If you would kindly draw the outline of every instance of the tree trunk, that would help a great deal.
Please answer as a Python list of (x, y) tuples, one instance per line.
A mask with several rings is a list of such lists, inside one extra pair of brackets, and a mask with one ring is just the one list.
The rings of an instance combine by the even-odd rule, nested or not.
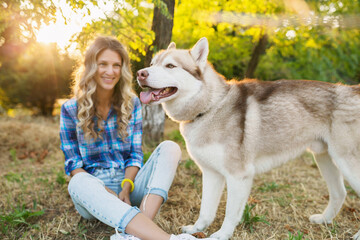
[(161, 0), (167, 5), (168, 12), (172, 19), (170, 19), (162, 14), (160, 8), (156, 6), (154, 8), (154, 13), (152, 25), (152, 30), (155, 34), (155, 39), (151, 46), (147, 50), (144, 64), (147, 68), (150, 64), (153, 54), (162, 49), (168, 48), (167, 47), (171, 41), (173, 25), (174, 12), (175, 0)]
[(245, 78), (254, 78), (254, 74), (260, 59), (260, 56), (265, 53), (266, 48), (268, 43), (268, 36), (267, 34), (263, 34), (258, 43), (254, 49), (249, 63), (245, 74)]
[(143, 137), (143, 141), (146, 145), (153, 146), (157, 145), (159, 142), (163, 140), (164, 129), (165, 117), (165, 113), (163, 110), (161, 105), (156, 105), (152, 106), (143, 104), (142, 112), (143, 120), (144, 118), (143, 124), (143, 128), (144, 132)]
[[(168, 12), (171, 17), (170, 19), (162, 14), (160, 8), (155, 5), (152, 25), (152, 29), (155, 33), (155, 39), (153, 43), (147, 50), (144, 63), (145, 67), (149, 66), (154, 53), (158, 51), (167, 47), (171, 40), (172, 35), (173, 23), (175, 0), (163, 0), (167, 7)], [(143, 104), (143, 143), (150, 145), (157, 145), (163, 138), (164, 130), (165, 114), (160, 104), (153, 106)]]

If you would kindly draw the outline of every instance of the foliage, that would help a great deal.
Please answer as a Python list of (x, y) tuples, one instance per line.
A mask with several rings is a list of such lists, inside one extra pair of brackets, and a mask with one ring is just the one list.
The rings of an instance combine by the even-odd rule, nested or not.
[(173, 131), (169, 133), (167, 137), (168, 137), (168, 139), (173, 141), (177, 142), (177, 143), (182, 145), (182, 147), (185, 147), (186, 146), (185, 141), (179, 130), (173, 130)]
[(252, 209), (257, 205), (254, 204), (250, 205), (246, 204), (243, 214), (242, 220), (241, 223), (245, 225), (246, 228), (250, 229), (250, 232), (253, 232), (253, 227), (255, 223), (260, 222), (270, 225), (268, 221), (267, 223), (265, 216), (258, 216), (257, 213), (254, 217), (252, 213), (251, 214)]
[[(263, 26), (258, 25), (250, 26), (240, 21), (249, 17), (256, 17), (257, 15), (274, 16), (284, 11), (284, 7), (282, 1), (270, 0), (263, 1), (259, 0), (254, 1), (246, 0), (213, 1), (209, 2), (205, 2), (200, 0), (195, 0), (191, 1), (179, 1), (175, 13), (174, 22), (173, 39), (177, 44), (177, 48), (189, 48), (200, 38), (205, 36), (209, 39), (210, 48), (209, 61), (214, 65), (215, 69), (228, 78), (243, 78), (247, 64), (251, 57), (251, 53), (254, 46), (264, 32)], [(194, 9), (194, 11), (189, 11), (189, 9)]]
[(150, 157), (152, 153), (153, 152), (144, 152), (144, 165)]
[(298, 231), (296, 235), (293, 235), (290, 231), (289, 234), (288, 240), (302, 240), (304, 236), (304, 234), (300, 231)]
[(56, 99), (69, 93), (69, 84), (74, 63), (72, 59), (67, 55), (60, 54), (55, 44), (50, 45), (38, 44), (33, 44), (27, 51), (27, 52), (6, 68), (4, 67), (0, 69), (0, 86), (6, 93), (8, 100), (8, 105), (12, 106), (20, 103), (24, 106), (30, 108), (36, 108), (39, 113), (43, 115), (51, 115), (53, 108)]
[(60, 171), (56, 174), (57, 176), (56, 181), (59, 185), (63, 185), (66, 184), (67, 181), (66, 180), (64, 171)]
[(178, 1), (174, 19), (173, 39), (179, 48), (189, 48), (200, 38), (205, 36), (209, 39), (210, 45), (209, 61), (213, 63), (215, 69), (229, 79), (234, 78), (242, 79), (251, 56), (252, 50), (262, 34), (269, 34), (269, 43), (266, 53), (261, 59), (255, 74), (257, 78), (265, 80), (272, 80), (284, 78), (289, 79), (309, 79), (333, 82), (343, 82), (352, 84), (360, 82), (360, 39), (359, 26), (354, 23), (358, 22), (355, 14), (360, 14), (360, 2), (348, 0), (339, 2), (334, 0), (305, 1), (311, 12), (312, 21), (302, 21), (304, 16), (297, 13), (298, 9), (285, 6), (283, 1), (260, 1), (236, 0), (209, 2), (198, 0)]
[(279, 189), (279, 185), (275, 182), (270, 182), (272, 183), (265, 183), (261, 186), (259, 188), (260, 191), (263, 192), (273, 191)]
[(56, 8), (52, 0), (6, 0), (1, 2), (0, 7), (0, 63), (3, 61), (9, 61), (25, 51), (30, 42), (34, 42), (36, 32), (42, 23), (48, 23), (55, 20), (55, 16)]
[[(209, 39), (210, 47), (209, 61), (213, 64), (214, 68), (228, 79), (234, 78), (239, 79), (243, 78), (256, 45), (261, 37), (266, 34), (269, 40), (265, 54), (261, 57), (255, 73), (256, 78), (264, 80), (289, 79), (310, 79), (331, 82), (340, 82), (350, 84), (360, 83), (360, 38), (359, 21), (360, 5), (358, 0), (324, 0), (290, 1), (304, 3), (309, 11), (303, 14), (295, 7), (289, 6), (288, 1), (268, 0), (221, 0), (217, 1), (187, 0), (177, 0), (175, 7), (173, 38), (179, 48), (189, 48), (200, 38), (204, 36)], [(31, 108), (37, 107), (42, 114), (49, 115), (55, 98), (66, 95), (69, 90), (69, 75), (75, 62), (66, 55), (59, 54), (55, 46), (47, 48), (38, 44), (33, 45), (36, 33), (42, 22), (46, 24), (55, 20), (56, 7), (53, 0), (4, 0), (0, 5), (0, 113), (18, 104)], [(104, 12), (103, 17), (85, 25), (80, 33), (73, 36), (72, 41), (77, 43), (81, 53), (97, 35), (111, 35), (117, 38), (128, 47), (130, 56), (133, 62), (133, 73), (144, 66), (144, 58), (149, 47), (153, 43), (155, 36), (151, 29), (151, 22), (154, 6), (158, 6), (163, 14), (169, 15), (165, 3), (160, 0), (132, 1), (128, 0), (103, 1), (87, 0), (80, 1), (65, 0), (74, 10), (89, 15), (101, 9), (101, 4), (112, 4), (112, 11)]]
[[(78, 47), (81, 52), (84, 52), (86, 48), (95, 37), (99, 35), (109, 35), (115, 37), (129, 48), (129, 54), (131, 59), (138, 62), (142, 60), (146, 53), (146, 48), (151, 44), (154, 39), (154, 34), (151, 30), (151, 21), (148, 20), (152, 18), (152, 8), (148, 2), (132, 1), (121, 1), (113, 1), (114, 7), (113, 11), (108, 14), (104, 13), (105, 17), (87, 24), (80, 33), (76, 34), (72, 39), (72, 41), (78, 43)], [(74, 9), (75, 8), (82, 8), (91, 5), (93, 1), (87, 1), (87, 4), (80, 6), (78, 1), (70, 1)], [(97, 7), (96, 6), (88, 7), (88, 11), (89, 15)], [(162, 11), (166, 11), (161, 1), (156, 1), (161, 7)]]
[[(68, 79), (73, 63), (67, 59), (62, 59), (67, 62), (67, 66), (57, 61), (59, 58), (59, 54), (55, 48), (50, 49), (35, 43), (35, 37), (37, 32), (42, 24), (47, 24), (55, 21), (56, 7), (52, 0), (4, 0), (0, 5), (0, 109), (6, 109), (20, 103), (24, 106), (31, 108), (36, 107), (40, 109), (41, 114), (46, 115), (51, 114), (52, 105), (50, 106), (59, 95), (56, 89), (58, 89), (60, 84), (62, 88), (69, 86), (68, 82), (64, 78)], [(56, 73), (53, 68), (58, 68)]]
[(0, 230), (3, 234), (7, 234), (7, 232), (11, 229), (18, 227), (20, 225), (25, 225), (31, 228), (35, 228), (39, 227), (35, 224), (33, 224), (29, 221), (35, 217), (36, 217), (40, 216), (44, 214), (44, 210), (36, 211), (35, 212), (36, 204), (34, 201), (34, 208), (32, 209), (27, 209), (25, 205), (19, 206), (13, 209), (13, 211), (9, 213), (0, 213)]
[(197, 166), (193, 160), (191, 159), (187, 159), (185, 162), (184, 167), (187, 169), (196, 168)]
[(339, 82), (354, 84), (360, 81), (355, 77), (359, 74), (360, 56), (360, 31), (357, 29), (334, 29), (332, 30), (321, 27), (313, 28), (314, 27), (303, 26), (296, 29), (296, 36), (292, 38), (286, 37), (287, 32), (293, 31), (289, 28), (280, 29), (274, 36), (272, 44), (263, 58), (258, 68), (258, 75), (260, 79), (266, 79), (273, 80), (281, 78), (292, 79), (311, 79), (336, 83)]
[(279, 190), (279, 189), (288, 188), (291, 186), (287, 184), (283, 185), (280, 185), (275, 182), (271, 182), (269, 183), (265, 183), (261, 185), (258, 189), (262, 192), (273, 192)]

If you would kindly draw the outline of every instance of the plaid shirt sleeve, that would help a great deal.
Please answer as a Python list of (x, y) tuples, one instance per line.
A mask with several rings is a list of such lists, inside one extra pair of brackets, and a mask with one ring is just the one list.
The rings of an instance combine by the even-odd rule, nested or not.
[(65, 156), (65, 173), (68, 175), (75, 169), (83, 167), (83, 162), (79, 150), (77, 137), (76, 130), (76, 120), (75, 122), (76, 116), (77, 108), (75, 100), (72, 99), (67, 102), (63, 104), (61, 108), (60, 123), (60, 131), (61, 149)]
[(134, 98), (134, 109), (132, 115), (134, 127), (133, 125), (133, 132), (129, 139), (130, 139), (130, 142), (131, 146), (129, 158), (125, 159), (125, 168), (131, 166), (136, 166), (140, 168), (143, 164), (143, 160), (142, 141), (142, 119), (141, 104), (138, 98)]

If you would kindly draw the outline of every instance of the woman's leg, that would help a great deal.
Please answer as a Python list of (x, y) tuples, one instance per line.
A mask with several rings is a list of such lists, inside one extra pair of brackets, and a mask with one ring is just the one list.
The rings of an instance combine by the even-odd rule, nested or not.
[(140, 206), (140, 210), (151, 219), (155, 217), (161, 206), (167, 199), (169, 189), (173, 181), (179, 161), (181, 157), (181, 151), (179, 146), (175, 142), (169, 141), (164, 141), (156, 148), (144, 166), (140, 170), (135, 179), (135, 190), (130, 196), (133, 204)]
[(133, 207), (123, 202), (117, 197), (106, 190), (103, 181), (95, 177), (88, 173), (79, 173), (71, 178), (68, 188), (71, 197), (76, 208), (83, 217), (88, 219), (95, 218), (108, 225), (118, 229), (124, 232), (126, 227), (129, 223), (140, 211), (137, 207)]

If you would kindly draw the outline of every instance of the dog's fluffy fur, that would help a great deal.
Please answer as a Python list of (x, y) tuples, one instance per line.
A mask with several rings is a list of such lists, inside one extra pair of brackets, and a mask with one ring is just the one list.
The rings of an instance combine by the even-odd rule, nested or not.
[[(151, 67), (138, 71), (138, 83), (143, 87), (150, 87), (149, 91), (141, 93), (140, 98), (146, 104), (161, 104), (169, 117), (180, 124), (180, 130), (185, 139), (188, 152), (203, 171), (203, 189), (200, 216), (194, 225), (183, 227), (184, 232), (193, 233), (203, 230), (211, 224), (215, 215), (225, 183), (228, 190), (225, 219), (220, 230), (210, 236), (219, 239), (227, 239), (231, 237), (236, 226), (241, 221), (244, 208), (247, 201), (255, 174), (262, 173), (298, 156), (307, 149), (311, 149), (315, 156), (319, 168), (328, 186), (330, 198), (327, 208), (321, 213), (310, 216), (310, 221), (314, 223), (330, 223), (338, 213), (346, 197), (343, 176), (360, 196), (360, 85), (348, 86), (315, 81), (295, 80), (283, 80), (268, 82), (249, 80), (227, 82), (212, 67), (207, 61), (209, 51), (207, 38), (201, 38), (191, 50), (178, 50), (172, 42), (166, 51), (159, 52), (153, 59)], [(353, 238), (360, 240), (360, 230)]]

